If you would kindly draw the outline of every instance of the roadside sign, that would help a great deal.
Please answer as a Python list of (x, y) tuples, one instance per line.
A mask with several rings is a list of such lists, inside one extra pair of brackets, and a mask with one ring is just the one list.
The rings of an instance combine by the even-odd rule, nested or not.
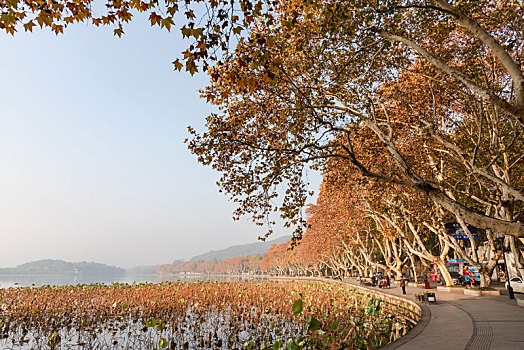
[[(469, 239), (466, 233), (462, 227), (459, 223), (445, 223), (445, 227), (449, 234), (450, 234), (457, 240), (467, 240)], [(467, 227), (473, 236), (474, 240), (478, 240), (478, 232), (477, 228), (468, 224)]]

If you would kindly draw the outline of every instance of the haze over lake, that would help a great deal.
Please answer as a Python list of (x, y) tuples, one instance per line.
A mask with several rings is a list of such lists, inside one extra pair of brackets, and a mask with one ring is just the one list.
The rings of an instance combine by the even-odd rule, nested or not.
[(104, 284), (123, 283), (127, 284), (172, 282), (179, 281), (195, 282), (212, 280), (210, 281), (230, 282), (248, 280), (263, 280), (267, 279), (266, 277), (248, 276), (232, 276), (194, 275), (174, 275), (170, 276), (160, 275), (141, 275), (127, 274), (123, 276), (92, 275), (84, 276), (0, 276), (0, 288), (21, 287), (37, 287), (47, 285), (69, 285), (103, 283)]

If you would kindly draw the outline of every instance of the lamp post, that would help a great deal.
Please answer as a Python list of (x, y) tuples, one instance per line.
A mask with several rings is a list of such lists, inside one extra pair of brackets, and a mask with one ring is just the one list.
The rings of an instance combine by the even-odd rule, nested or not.
[(503, 254), (503, 258), (505, 267), (507, 286), (508, 293), (510, 299), (515, 299), (514, 295), (510, 280), (511, 280), (509, 273), (506, 257), (505, 252), (505, 247), (504, 240), (505, 236), (503, 234), (497, 233), (496, 232), (496, 237), (500, 240), (501, 248)]

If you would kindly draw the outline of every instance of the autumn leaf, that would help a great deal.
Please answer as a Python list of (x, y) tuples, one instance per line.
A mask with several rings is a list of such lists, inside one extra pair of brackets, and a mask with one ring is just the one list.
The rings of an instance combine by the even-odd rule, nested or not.
[(180, 59), (177, 59), (171, 63), (174, 65), (174, 69), (178, 71), (180, 71), (182, 69), (183, 65), (179, 60)]
[(198, 73), (198, 69), (194, 60), (190, 60), (186, 61), (186, 71), (187, 71), (192, 75), (194, 75), (197, 71)]
[(63, 33), (63, 26), (61, 25), (53, 24), (52, 27), (52, 31), (56, 33), (54, 34), (57, 35), (61, 33)]
[(156, 25), (160, 25), (161, 23), (162, 17), (158, 15), (154, 12), (152, 12), (149, 17), (149, 18), (151, 25), (152, 26)]
[(173, 24), (174, 26), (174, 22), (172, 18), (170, 17), (166, 17), (168, 18), (163, 18), (161, 21), (161, 27), (165, 27), (169, 32), (171, 27)]
[(33, 32), (32, 31), (32, 30), (35, 25), (33, 21), (30, 21), (26, 23), (25, 22), (24, 27), (25, 31)]
[(114, 35), (119, 37), (120, 39), (123, 33), (124, 35), (124, 32), (121, 26), (118, 26), (120, 27), (114, 29)]
[(238, 26), (234, 28), (233, 29), (233, 33), (239, 35), (242, 31), (242, 27)]
[(167, 9), (167, 13), (172, 17), (175, 15), (178, 10), (178, 5), (174, 4), (174, 5), (168, 7)]

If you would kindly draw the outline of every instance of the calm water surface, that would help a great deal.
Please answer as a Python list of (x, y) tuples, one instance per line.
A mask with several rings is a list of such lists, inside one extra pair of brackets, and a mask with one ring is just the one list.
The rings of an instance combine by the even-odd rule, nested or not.
[(179, 280), (192, 282), (212, 280), (213, 281), (236, 281), (251, 280), (255, 279), (260, 280), (264, 280), (265, 278), (250, 276), (226, 276), (204, 275), (138, 275), (134, 274), (118, 275), (97, 275), (73, 275), (51, 276), (44, 276), (10, 275), (0, 276), (0, 288), (21, 287), (36, 287), (46, 285), (72, 285), (98, 283), (111, 284), (116, 282), (129, 284), (136, 283), (160, 283), (166, 281), (174, 282)]

